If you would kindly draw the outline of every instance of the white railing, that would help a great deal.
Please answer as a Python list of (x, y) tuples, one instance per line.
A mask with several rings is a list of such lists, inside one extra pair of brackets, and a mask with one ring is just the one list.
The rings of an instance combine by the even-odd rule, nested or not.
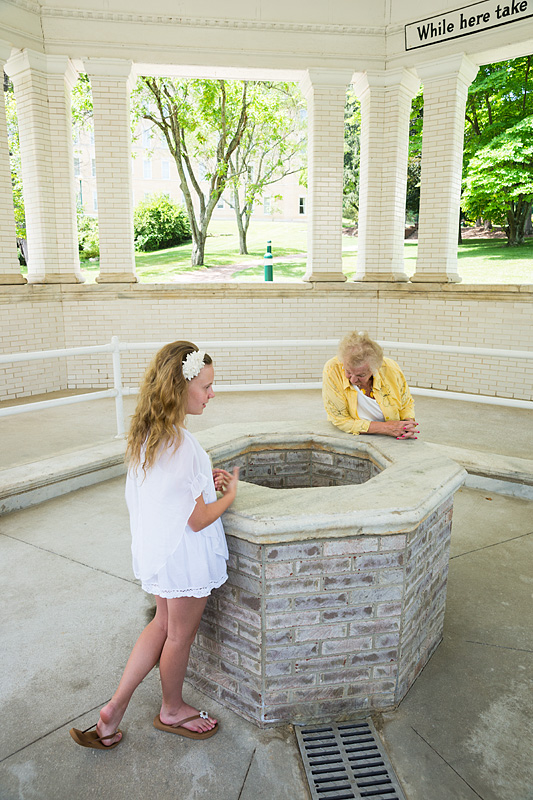
[[(136, 394), (139, 389), (123, 386), (120, 352), (129, 351), (156, 351), (167, 342), (144, 342), (140, 343), (120, 342), (118, 337), (114, 336), (109, 344), (81, 347), (0, 355), (0, 366), (4, 364), (99, 353), (111, 355), (113, 368), (113, 389), (92, 392), (66, 397), (0, 408), (0, 417), (10, 416), (53, 407), (107, 398), (115, 398), (117, 437), (125, 436), (123, 397)], [(200, 348), (214, 352), (221, 348), (234, 350), (243, 349), (274, 348), (278, 350), (287, 349), (296, 352), (297, 348), (327, 347), (335, 351), (339, 339), (301, 339), (265, 340), (228, 340), (204, 341), (197, 343)], [(472, 355), (506, 359), (533, 360), (533, 351), (494, 349), (458, 346), (422, 344), (407, 342), (379, 341), (385, 349), (411, 350), (459, 355)], [(412, 394), (528, 409), (533, 409), (533, 401), (522, 400), (414, 387), (410, 387)], [(215, 391), (222, 392), (320, 389), (321, 381), (305, 382), (215, 385)]]

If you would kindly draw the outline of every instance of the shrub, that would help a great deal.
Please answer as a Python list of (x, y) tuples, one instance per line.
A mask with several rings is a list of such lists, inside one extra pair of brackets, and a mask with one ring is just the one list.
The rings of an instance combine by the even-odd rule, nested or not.
[(95, 258), (99, 256), (99, 243), (98, 222), (97, 218), (90, 217), (82, 214), (78, 214), (78, 237), (80, 256), (80, 260), (87, 260), (91, 258)]
[(135, 246), (137, 250), (146, 251), (153, 251), (175, 246), (192, 238), (188, 219), (185, 209), (177, 204), (167, 196), (163, 194), (150, 196), (136, 206), (134, 214), (134, 226)]

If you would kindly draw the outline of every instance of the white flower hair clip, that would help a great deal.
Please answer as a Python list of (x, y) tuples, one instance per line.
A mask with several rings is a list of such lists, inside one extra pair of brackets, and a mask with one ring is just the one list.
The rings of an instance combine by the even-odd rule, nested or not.
[(189, 381), (196, 377), (200, 372), (204, 365), (204, 358), (206, 354), (204, 351), (198, 350), (190, 353), (186, 356), (182, 363), (183, 374), (187, 381)]

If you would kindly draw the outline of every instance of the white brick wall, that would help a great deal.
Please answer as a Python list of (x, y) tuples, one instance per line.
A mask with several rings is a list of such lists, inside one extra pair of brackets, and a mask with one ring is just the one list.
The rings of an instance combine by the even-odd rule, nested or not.
[[(444, 293), (437, 285), (429, 289), (403, 284), (384, 289), (368, 284), (309, 285), (211, 285), (178, 287), (136, 286), (123, 287), (53, 286), (0, 287), (0, 332), (4, 353), (108, 343), (113, 334), (132, 342), (189, 339), (195, 342), (220, 339), (341, 338), (347, 331), (366, 329), (375, 339), (496, 348), (530, 349), (533, 324), (533, 293), (525, 290), (513, 293), (499, 287), (458, 287)], [(400, 362), (411, 385), (533, 400), (533, 366), (531, 362), (400, 351), (387, 353)], [(273, 352), (267, 348), (251, 351), (213, 350), (218, 383), (320, 381), (323, 363), (334, 353), (328, 348)], [(62, 389), (107, 388), (111, 382), (111, 358), (106, 356), (91, 356), (24, 364), (0, 369), (0, 400)], [(124, 385), (137, 386), (152, 353), (134, 352), (123, 356)]]
[[(0, 287), (0, 338), (3, 343), (2, 352), (14, 353), (65, 348), (61, 307), (58, 301), (56, 289), (49, 299), (45, 298), (41, 301), (25, 300), (19, 301), (18, 297), (4, 287)], [(0, 399), (8, 401), (18, 397), (56, 391), (67, 388), (67, 365), (65, 359), (52, 359), (47, 361), (21, 362), (11, 365), (0, 366)]]

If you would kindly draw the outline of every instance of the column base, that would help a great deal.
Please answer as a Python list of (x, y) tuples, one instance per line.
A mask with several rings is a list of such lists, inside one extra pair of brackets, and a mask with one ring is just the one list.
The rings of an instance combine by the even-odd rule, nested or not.
[(55, 273), (47, 273), (44, 277), (37, 282), (47, 284), (77, 284), (85, 282), (85, 278), (82, 277), (75, 274)]
[(354, 278), (354, 282), (406, 282), (410, 279), (405, 273), (401, 272), (388, 273), (378, 272), (368, 272), (368, 271), (361, 275), (357, 274)]
[(410, 280), (414, 283), (460, 283), (462, 279), (460, 275), (456, 273), (436, 272), (420, 272), (413, 275)]
[(105, 273), (107, 274), (96, 276), (96, 283), (137, 283), (139, 278), (135, 275), (124, 273)]
[(345, 282), (348, 278), (341, 272), (312, 271), (311, 273), (304, 276), (303, 281), (308, 282)]
[(0, 273), (0, 285), (20, 285), (25, 284), (28, 282), (26, 277), (21, 274), (5, 275), (7, 274), (1, 275)]

